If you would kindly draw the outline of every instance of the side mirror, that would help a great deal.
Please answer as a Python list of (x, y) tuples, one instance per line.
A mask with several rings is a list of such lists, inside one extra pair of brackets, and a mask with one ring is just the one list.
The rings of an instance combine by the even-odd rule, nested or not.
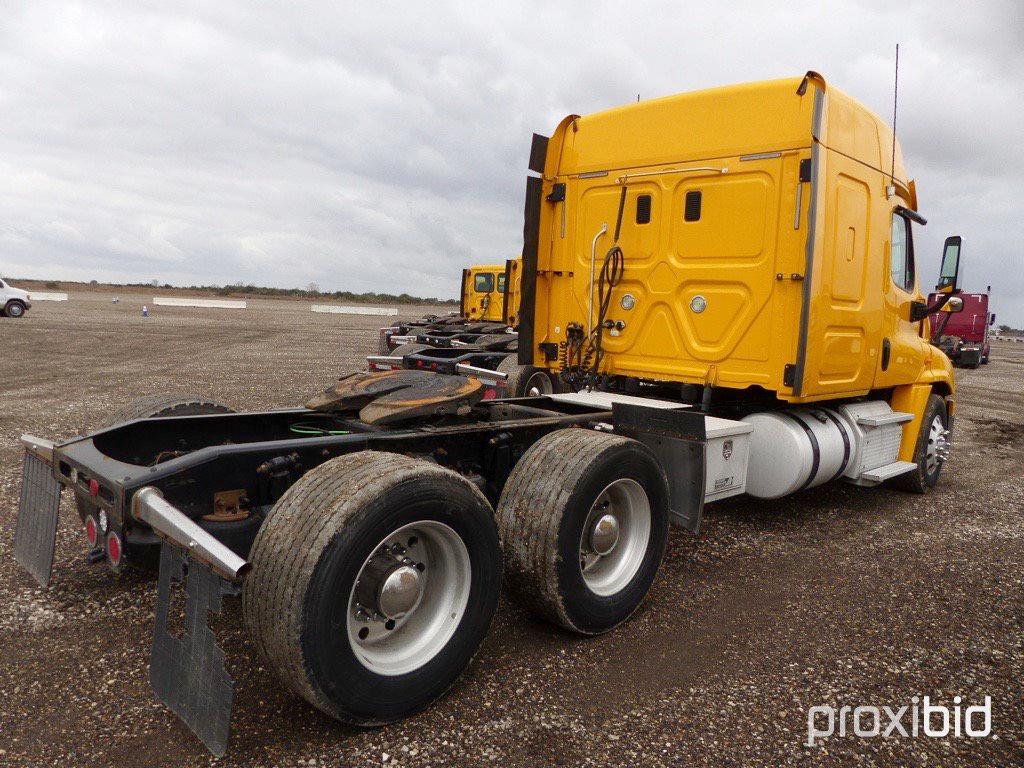
[(935, 289), (939, 292), (946, 293), (955, 292), (958, 286), (959, 263), (962, 240), (961, 236), (950, 236), (945, 241), (939, 279)]
[(909, 321), (913, 323), (918, 322), (929, 316), (940, 312), (953, 313), (961, 312), (964, 308), (964, 303), (962, 297), (949, 294), (942, 294), (933, 305), (929, 305), (924, 302), (912, 301), (910, 304)]

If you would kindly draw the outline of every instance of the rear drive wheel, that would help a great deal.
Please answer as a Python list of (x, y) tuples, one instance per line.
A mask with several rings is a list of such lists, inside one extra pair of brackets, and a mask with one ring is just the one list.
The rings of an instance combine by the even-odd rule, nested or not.
[(533, 445), (516, 465), (507, 482), (496, 514), (506, 557), (506, 576), (519, 600), (535, 614), (565, 628), (587, 635), (609, 630), (630, 616), (645, 597), (660, 565), (666, 547), (668, 524), (668, 480), (651, 449), (634, 440), (576, 427), (551, 433)]
[(914, 493), (925, 493), (936, 485), (943, 465), (948, 458), (950, 446), (947, 409), (944, 399), (935, 393), (929, 397), (921, 425), (913, 461), (918, 465), (916, 469), (892, 479), (890, 483), (895, 487)]
[(243, 617), (261, 655), (284, 683), (314, 706), (339, 720), (359, 725), (374, 725), (395, 720), (419, 711), (445, 692), (471, 661), (487, 631), (497, 605), (501, 579), (501, 552), (491, 507), (479, 490), (461, 475), (434, 464), (394, 454), (367, 451), (335, 458), (308, 472), (282, 496), (258, 534), (251, 553), (252, 568), (243, 590)]
[[(112, 413), (103, 423), (104, 428), (135, 420), (161, 417), (234, 413), (233, 409), (221, 403), (191, 395), (150, 395), (131, 401)], [(225, 543), (243, 557), (261, 521), (253, 517), (239, 521), (211, 524), (208, 529), (216, 536), (223, 534)], [(154, 571), (158, 566), (159, 542), (147, 527), (144, 537), (147, 541), (140, 543), (130, 532), (125, 551), (125, 563), (146, 571)], [(85, 525), (91, 515), (96, 527), (102, 529), (103, 516), (89, 498), (76, 491), (75, 497), (78, 514)]]
[(535, 397), (557, 393), (559, 389), (555, 380), (548, 371), (531, 365), (527, 366), (519, 365), (517, 355), (508, 355), (498, 366), (497, 371), (508, 374), (505, 383), (510, 397)]
[(24, 316), (25, 312), (25, 305), (19, 301), (11, 301), (6, 306), (5, 311), (8, 316), (12, 318), (20, 318)]

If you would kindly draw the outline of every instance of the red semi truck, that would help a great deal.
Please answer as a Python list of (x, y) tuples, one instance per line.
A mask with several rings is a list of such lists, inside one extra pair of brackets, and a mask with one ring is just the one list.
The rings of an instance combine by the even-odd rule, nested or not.
[[(996, 316), (989, 313), (989, 288), (983, 293), (961, 293), (957, 294), (963, 301), (963, 310), (958, 313), (940, 313), (934, 325), (931, 343), (943, 350), (957, 367), (977, 368), (981, 364), (988, 364), (990, 351), (989, 328), (994, 324)], [(930, 303), (935, 301), (939, 294), (932, 294), (929, 298)]]

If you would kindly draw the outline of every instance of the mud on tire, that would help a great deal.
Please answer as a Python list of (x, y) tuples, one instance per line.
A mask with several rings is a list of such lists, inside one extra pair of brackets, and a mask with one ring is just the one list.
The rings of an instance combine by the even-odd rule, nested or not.
[[(656, 457), (646, 446), (629, 438), (578, 428), (560, 430), (547, 435), (528, 449), (509, 477), (496, 512), (505, 555), (506, 579), (519, 601), (539, 617), (581, 634), (595, 634), (609, 630), (633, 614), (645, 596), (661, 563), (667, 540), (668, 518), (668, 480)], [(598, 532), (599, 515), (607, 512), (618, 518), (620, 537), (606, 556), (587, 551)]]
[[(367, 451), (335, 458), (308, 472), (281, 497), (257, 536), (251, 554), (252, 568), (243, 591), (243, 618), (261, 656), (284, 684), (317, 708), (339, 720), (358, 725), (373, 725), (400, 719), (427, 706), (450, 687), (472, 659), (484, 637), (497, 605), (501, 580), (501, 548), (489, 503), (474, 485), (455, 472), (424, 461), (388, 453)], [(447, 579), (443, 549), (422, 555), (424, 588), (406, 623), (384, 629), (369, 621), (383, 646), (361, 645), (362, 635), (352, 636), (353, 615), (364, 621), (362, 594), (376, 582), (363, 585), (381, 552), (388, 553), (390, 535), (404, 530), (410, 553), (420, 544), (407, 532), (417, 525), (451, 531), (464, 546), (470, 576), (464, 606), (444, 591), (429, 592), (430, 579)], [(416, 627), (440, 627), (431, 652), (403, 655), (403, 642), (417, 642), (415, 632), (400, 640), (400, 632)], [(414, 624), (420, 611), (439, 609), (438, 619)], [(385, 610), (381, 589), (369, 589), (382, 602), (371, 610)], [(387, 655), (393, 642), (395, 664)], [(381, 577), (379, 584), (386, 584), (391, 571)], [(427, 601), (440, 594), (438, 606)], [(467, 573), (454, 567), (451, 573)]]

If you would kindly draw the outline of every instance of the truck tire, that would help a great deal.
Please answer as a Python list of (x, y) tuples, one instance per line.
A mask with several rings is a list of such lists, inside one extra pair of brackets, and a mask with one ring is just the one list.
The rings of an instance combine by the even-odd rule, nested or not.
[(104, 426), (108, 427), (121, 423), (141, 419), (176, 416), (204, 415), (236, 412), (232, 408), (219, 402), (192, 395), (150, 395), (132, 401), (117, 410), (105, 421)]
[(307, 473), (280, 498), (259, 532), (251, 552), (252, 569), (243, 589), (243, 619), (260, 655), (285, 684), (320, 710), (341, 721), (363, 726), (383, 724), (420, 711), (444, 693), (470, 663), (486, 634), (498, 602), (502, 574), (500, 545), (490, 503), (470, 481), (445, 467), (395, 454), (365, 451), (332, 459)]
[(25, 305), (21, 301), (13, 300), (8, 302), (5, 308), (5, 314), (9, 317), (16, 319), (24, 316), (26, 309)]
[(519, 601), (536, 615), (569, 630), (590, 635), (608, 631), (635, 612), (650, 588), (664, 555), (668, 530), (668, 479), (652, 451), (636, 440), (580, 428), (569, 428), (550, 433), (529, 448), (510, 474), (496, 513), (505, 556), (506, 577)]
[(431, 349), (430, 345), (412, 342), (414, 343), (407, 343), (399, 346), (389, 353), (390, 356), (395, 356), (402, 357), (429, 349)]
[(530, 365), (526, 366), (519, 365), (517, 355), (508, 355), (498, 366), (497, 371), (508, 374), (505, 382), (509, 397), (530, 397), (547, 395), (559, 392), (558, 383), (547, 370)]
[(948, 416), (945, 402), (941, 396), (932, 393), (928, 400), (924, 416), (922, 420), (913, 460), (917, 466), (915, 470), (896, 477), (889, 481), (892, 487), (914, 493), (922, 494), (927, 492), (936, 485), (944, 461), (937, 456), (947, 442), (944, 432), (948, 426)]
[[(113, 412), (104, 422), (102, 426), (107, 427), (133, 420), (169, 416), (198, 415), (235, 412), (230, 407), (218, 402), (191, 395), (150, 395), (132, 401)], [(159, 543), (133, 543), (129, 540), (125, 547), (125, 563), (146, 571), (156, 570), (158, 563)], [(217, 525), (223, 528), (229, 546), (241, 539), (251, 540), (260, 521), (251, 517), (246, 520), (211, 525), (210, 532), (218, 536)], [(77, 511), (83, 523), (90, 514), (96, 513), (97, 509), (90, 499), (76, 492), (75, 497)]]

